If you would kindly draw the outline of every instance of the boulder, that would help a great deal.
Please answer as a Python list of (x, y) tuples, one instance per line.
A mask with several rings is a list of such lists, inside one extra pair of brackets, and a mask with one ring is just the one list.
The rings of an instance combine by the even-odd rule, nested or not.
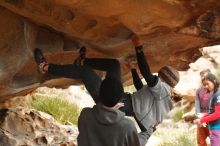
[(37, 146), (41, 145), (42, 146), (46, 146), (50, 145), (57, 146), (76, 146), (76, 136), (78, 135), (78, 131), (76, 127), (69, 125), (62, 125), (56, 121), (49, 115), (45, 113), (41, 112), (35, 110), (22, 107), (15, 107), (17, 108), (12, 108), (4, 109), (0, 110), (0, 145), (5, 146), (22, 146), (26, 145)]

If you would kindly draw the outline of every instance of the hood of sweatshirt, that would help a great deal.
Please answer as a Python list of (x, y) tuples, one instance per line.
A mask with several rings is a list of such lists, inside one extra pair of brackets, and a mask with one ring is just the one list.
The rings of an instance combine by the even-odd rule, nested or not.
[(125, 115), (125, 113), (124, 113), (119, 110), (112, 110), (103, 108), (101, 105), (95, 105), (94, 107), (95, 117), (98, 122), (102, 124), (109, 125), (117, 123), (123, 119)]

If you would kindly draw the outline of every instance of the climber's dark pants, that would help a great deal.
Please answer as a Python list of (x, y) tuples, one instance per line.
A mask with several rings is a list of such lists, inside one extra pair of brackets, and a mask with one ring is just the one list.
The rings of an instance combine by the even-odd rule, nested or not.
[(102, 70), (102, 71), (106, 71), (106, 75), (105, 78), (114, 78), (120, 81), (121, 81), (121, 78), (120, 65), (118, 61), (114, 59), (100, 59), (93, 58), (89, 59), (85, 59), (84, 62), (84, 66), (77, 66), (72, 64), (64, 65), (49, 64), (48, 71), (49, 74), (56, 76), (64, 77), (69, 78), (78, 79), (82, 80), (83, 83), (95, 102), (96, 103), (100, 102), (99, 97), (99, 89), (102, 81), (101, 77), (99, 77), (93, 69)]
[(81, 80), (85, 86), (87, 90), (95, 102), (96, 103), (98, 103), (100, 101), (99, 98), (99, 89), (102, 81), (100, 77), (95, 73), (95, 71), (88, 67), (84, 66), (77, 66), (72, 64), (64, 65), (49, 64), (48, 71), (49, 74), (56, 76), (64, 77), (68, 78), (77, 79)]

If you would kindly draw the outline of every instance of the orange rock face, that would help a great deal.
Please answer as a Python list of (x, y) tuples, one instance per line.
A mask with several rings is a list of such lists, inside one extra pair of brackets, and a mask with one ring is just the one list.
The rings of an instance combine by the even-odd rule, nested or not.
[(85, 45), (88, 49), (88, 57), (106, 57), (115, 58), (120, 59), (124, 84), (131, 84), (130, 80), (131, 76), (129, 70), (124, 61), (129, 56), (135, 56), (133, 46), (129, 38), (132, 33), (135, 33), (144, 39), (144, 52), (149, 61), (152, 71), (157, 72), (159, 68), (165, 65), (170, 65), (175, 67), (179, 70), (186, 70), (189, 64), (201, 56), (199, 48), (220, 43), (220, 0), (214, 0), (205, 1), (195, 0), (184, 1), (178, 0), (158, 0), (152, 1), (148, 0), (142, 1), (120, 0), (83, 0), (85, 1), (76, 0), (1, 0), (0, 4), (0, 98), (2, 102), (9, 97), (19, 93), (26, 93), (39, 86), (43, 85), (64, 87), (78, 82), (64, 79), (50, 80), (55, 77), (42, 76), (37, 72), (37, 68), (34, 62), (32, 52), (35, 47), (41, 48), (50, 62), (62, 64), (71, 63), (76, 58), (79, 47)]

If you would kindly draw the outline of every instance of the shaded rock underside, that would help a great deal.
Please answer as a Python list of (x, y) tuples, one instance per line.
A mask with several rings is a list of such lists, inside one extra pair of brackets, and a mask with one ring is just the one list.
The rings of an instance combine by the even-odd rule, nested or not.
[(122, 74), (124, 85), (131, 84), (131, 75), (128, 68), (125, 64), (125, 58), (136, 56), (133, 47), (129, 38), (132, 33), (138, 34), (145, 41), (144, 46), (144, 51), (153, 72), (157, 72), (159, 68), (165, 65), (170, 65), (175, 67), (179, 70), (187, 70), (189, 64), (197, 59), (202, 55), (198, 49), (205, 46), (215, 45), (220, 43), (220, 0), (211, 0), (207, 1), (193, 0), (184, 1), (180, 0), (144, 0), (146, 1), (118, 0), (61, 0), (1, 0), (0, 3), (0, 95), (0, 102), (4, 101), (9, 97), (19, 94), (24, 94), (39, 86), (45, 85), (50, 86), (65, 87), (79, 82), (77, 81), (54, 77), (40, 75), (37, 71), (37, 67), (33, 59), (32, 53), (34, 48), (41, 48), (50, 62), (61, 64), (72, 63), (77, 56), (78, 49), (83, 45), (88, 48), (87, 57), (98, 57), (117, 58), (121, 63)]

